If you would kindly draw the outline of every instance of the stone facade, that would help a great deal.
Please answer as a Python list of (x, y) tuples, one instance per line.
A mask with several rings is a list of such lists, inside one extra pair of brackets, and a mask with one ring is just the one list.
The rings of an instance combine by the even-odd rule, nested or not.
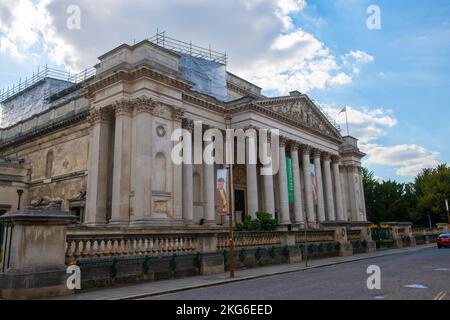
[[(257, 211), (266, 211), (277, 217), (282, 226), (301, 227), (307, 222), (311, 228), (320, 228), (323, 222), (356, 223), (366, 222), (366, 217), (360, 159), (365, 155), (359, 151), (356, 138), (342, 136), (315, 104), (305, 95), (295, 91), (288, 96), (272, 98), (263, 97), (260, 88), (230, 73), (226, 74), (228, 95), (225, 102), (193, 90), (193, 84), (182, 78), (179, 68), (180, 55), (146, 40), (132, 46), (123, 45), (101, 56), (95, 77), (81, 86), (78, 95), (74, 95), (49, 109), (4, 129), (0, 129), (0, 157), (17, 161), (16, 167), (0, 164), (1, 188), (7, 188), (7, 192), (1, 192), (0, 205), (14, 210), (17, 203), (16, 189), (24, 189), (22, 200), (24, 206), (44, 200), (59, 200), (63, 210), (70, 211), (87, 227), (186, 227), (195, 226), (216, 227), (225, 221), (215, 211), (215, 192), (216, 174), (221, 165), (193, 164), (178, 165), (171, 161), (171, 152), (177, 141), (171, 141), (172, 131), (181, 128), (192, 130), (194, 121), (202, 121), (204, 128), (216, 128), (224, 132), (226, 128), (225, 118), (229, 119), (231, 128), (280, 129), (279, 155), (280, 171), (274, 176), (261, 175), (262, 164), (234, 165), (234, 194), (245, 194), (239, 205), (243, 214), (254, 216)], [(286, 168), (286, 158), (292, 161), (293, 200), (288, 198), (288, 178)], [(260, 152), (259, 148), (248, 149), (247, 154)]]

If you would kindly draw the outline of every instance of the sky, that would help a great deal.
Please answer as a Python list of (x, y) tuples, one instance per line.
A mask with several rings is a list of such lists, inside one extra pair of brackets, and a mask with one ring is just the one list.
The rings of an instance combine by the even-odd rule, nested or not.
[(0, 0), (0, 89), (14, 84), (37, 71), (38, 66), (48, 66), (73, 72), (80, 71), (97, 63), (97, 57), (122, 43), (133, 43), (153, 36), (157, 29), (166, 31), (169, 36), (228, 53), (228, 70), (264, 88), (263, 93), (269, 96), (285, 95), (294, 89), (307, 94), (341, 125), (342, 133), (346, 135), (345, 113), (338, 113), (346, 106), (350, 134), (359, 139), (359, 146), (367, 155), (362, 162), (381, 180), (393, 179), (408, 183), (423, 168), (450, 162), (450, 152), (447, 141), (450, 134), (450, 100), (447, 95), (450, 88), (450, 0), (369, 0), (167, 0), (163, 1), (147, 0), (121, 1), (105, 0)]

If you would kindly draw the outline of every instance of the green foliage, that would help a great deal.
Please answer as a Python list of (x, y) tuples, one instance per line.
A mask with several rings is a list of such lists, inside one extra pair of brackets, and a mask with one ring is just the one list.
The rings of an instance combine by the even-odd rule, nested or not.
[(414, 183), (406, 184), (390, 180), (380, 182), (374, 178), (374, 174), (365, 168), (363, 170), (363, 182), (367, 214), (369, 220), (376, 223), (391, 221), (400, 221), (398, 222), (410, 221), (417, 225), (429, 226), (429, 218), (433, 224), (441, 222), (447, 222), (447, 215), (444, 202), (445, 198), (450, 200), (450, 168), (444, 164), (434, 168), (423, 169), (416, 177)]
[(236, 224), (236, 229), (239, 231), (272, 231), (277, 229), (278, 223), (277, 219), (273, 219), (270, 213), (262, 212), (256, 212), (257, 219), (253, 220), (250, 216), (245, 216), (243, 223)]

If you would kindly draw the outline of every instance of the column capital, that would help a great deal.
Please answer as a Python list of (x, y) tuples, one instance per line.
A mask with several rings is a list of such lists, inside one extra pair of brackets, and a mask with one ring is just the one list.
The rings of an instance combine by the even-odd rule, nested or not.
[(194, 121), (190, 119), (186, 118), (182, 118), (182, 128), (187, 130), (191, 132), (193, 132), (194, 128)]
[(299, 150), (300, 148), (300, 143), (296, 141), (292, 140), (291, 139), (289, 146), (290, 144), (290, 148), (291, 152), (295, 152)]
[(100, 109), (96, 108), (92, 108), (89, 115), (88, 120), (90, 122), (91, 126), (99, 123), (106, 122), (112, 119), (113, 117), (113, 112), (111, 112), (111, 109), (107, 108), (102, 108)]
[(336, 155), (332, 155), (331, 158), (332, 162), (335, 163), (339, 163), (339, 162), (341, 158), (340, 156)]
[(256, 131), (258, 131), (258, 127), (255, 127), (257, 126), (251, 124), (251, 125), (244, 126), (242, 129), (242, 130), (246, 131), (250, 129), (252, 129)]
[(174, 121), (181, 122), (183, 118), (185, 110), (185, 109), (177, 107), (173, 107), (172, 112), (172, 117)]
[(279, 138), (279, 147), (286, 147), (287, 143), (288, 145), (289, 139), (287, 137), (283, 136), (280, 135)]
[(312, 147), (308, 145), (302, 144), (300, 148), (300, 152), (301, 151), (303, 155), (310, 155), (312, 150)]
[(321, 157), (323, 153), (323, 151), (319, 149), (316, 148), (312, 150), (313, 157), (316, 158), (321, 158)]
[(115, 114), (116, 117), (121, 116), (129, 116), (132, 114), (134, 105), (130, 101), (124, 100), (119, 100), (121, 101), (116, 101), (113, 106), (113, 107)]
[(133, 103), (135, 114), (144, 113), (149, 113), (151, 114), (156, 106), (156, 104), (151, 98), (144, 96), (131, 100), (132, 105)]
[(331, 159), (331, 154), (327, 152), (323, 152), (322, 155), (323, 160), (326, 161), (330, 161)]

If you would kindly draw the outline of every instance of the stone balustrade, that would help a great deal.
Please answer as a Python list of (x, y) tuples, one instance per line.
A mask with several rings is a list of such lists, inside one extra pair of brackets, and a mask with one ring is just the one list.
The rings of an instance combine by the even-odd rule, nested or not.
[[(307, 242), (323, 242), (334, 241), (335, 239), (334, 235), (334, 231), (314, 230), (310, 230), (312, 231), (307, 231)], [(303, 231), (302, 231), (295, 233), (295, 242), (298, 243), (304, 243), (305, 241), (305, 235)]]
[(196, 252), (197, 246), (197, 238), (195, 235), (157, 234), (126, 234), (121, 235), (109, 235), (90, 237), (71, 235), (67, 235), (66, 246), (66, 261), (73, 261), (82, 258), (86, 258), (120, 256), (130, 256), (145, 255), (152, 256), (165, 255)]
[(348, 241), (356, 240), (360, 240), (362, 239), (361, 230), (348, 230), (347, 233), (347, 237)]
[[(234, 244), (236, 248), (251, 247), (264, 247), (281, 245), (282, 241), (282, 233), (278, 232), (240, 232), (234, 234)], [(219, 250), (227, 249), (229, 245), (228, 240), (228, 234), (219, 234), (218, 239), (217, 246)]]

